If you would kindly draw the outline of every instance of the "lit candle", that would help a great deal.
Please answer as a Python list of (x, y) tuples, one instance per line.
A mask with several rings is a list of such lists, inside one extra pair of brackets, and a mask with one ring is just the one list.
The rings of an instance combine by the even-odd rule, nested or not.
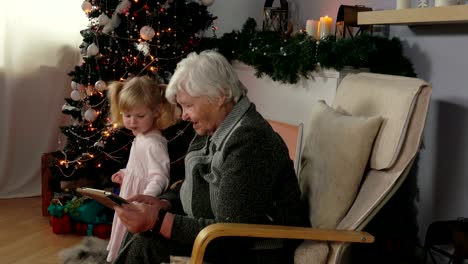
[(307, 20), (306, 23), (306, 31), (308, 35), (316, 39), (318, 38), (318, 21), (316, 20)]
[(456, 5), (458, 1), (456, 0), (435, 0), (434, 5), (436, 7), (441, 6)]
[(320, 17), (320, 20), (318, 26), (319, 30), (319, 34), (318, 34), (320, 38), (323, 38), (331, 34), (332, 22), (332, 18), (327, 16), (323, 17)]

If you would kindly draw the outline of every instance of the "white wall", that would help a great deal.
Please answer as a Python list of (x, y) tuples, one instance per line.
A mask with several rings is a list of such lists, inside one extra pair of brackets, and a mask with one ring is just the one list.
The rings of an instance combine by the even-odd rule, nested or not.
[(458, 217), (468, 217), (468, 164), (464, 161), (468, 159), (468, 141), (466, 136), (468, 131), (468, 96), (467, 89), (468, 77), (467, 73), (468, 61), (468, 54), (465, 49), (468, 42), (468, 24), (466, 25), (448, 25), (409, 27), (403, 26), (395, 26), (391, 28), (391, 34), (402, 39), (405, 52), (411, 59), (419, 77), (425, 79), (433, 85), (433, 93), (425, 136), (425, 146), (419, 166), (420, 170), (418, 179), (420, 192), (419, 211), (419, 219), (421, 231), (425, 230), (430, 222), (438, 220), (456, 219)]
[[(424, 79), (433, 85), (433, 94), (424, 137), (424, 148), (421, 154), (417, 179), (419, 191), (418, 212), (419, 232), (420, 238), (424, 240), (424, 235), (428, 225), (433, 221), (440, 220), (454, 219), (458, 217), (468, 217), (468, 161), (468, 140), (466, 136), (468, 132), (468, 56), (467, 47), (468, 37), (468, 23), (464, 25), (409, 26), (390, 26), (390, 35), (402, 39), (405, 54), (410, 58), (419, 77)], [(393, 9), (396, 1), (382, 0), (339, 1), (335, 0), (299, 0), (295, 1), (289, 0), (294, 6), (295, 12), (292, 17), (298, 18), (296, 24), (303, 28), (307, 19), (317, 19), (321, 16), (328, 15), (335, 19), (340, 5), (364, 5), (376, 9)], [(233, 29), (239, 29), (249, 15), (255, 18), (260, 26), (263, 1), (224, 1), (218, 0), (212, 8), (212, 12), (219, 16), (219, 21), (229, 18), (220, 24), (220, 31), (229, 32)], [(240, 11), (241, 16), (233, 16), (233, 10)], [(413, 6), (417, 5), (417, 1), (413, 0)]]
[(218, 19), (214, 21), (215, 26), (219, 27), (217, 33), (219, 37), (226, 32), (230, 32), (233, 30), (240, 30), (245, 21), (250, 17), (254, 18), (260, 26), (262, 21), (264, 1), (240, 0), (217, 0), (210, 8), (209, 6), (209, 11), (218, 16)]
[(286, 84), (273, 81), (268, 75), (258, 79), (255, 75), (255, 69), (242, 63), (235, 63), (234, 67), (240, 79), (248, 88), (248, 96), (256, 105), (257, 109), (265, 118), (296, 125), (302, 123), (307, 130), (309, 126), (308, 110), (313, 106), (309, 103), (318, 100), (324, 100), (330, 104), (333, 102), (340, 79), (344, 75), (334, 70), (328, 70), (313, 74), (313, 78), (307, 79), (301, 79), (297, 84)]
[(41, 194), (41, 185), (40, 162), (42, 153), (58, 150), (59, 126), (62, 119), (61, 107), (64, 103), (64, 98), (70, 95), (70, 78), (67, 74), (81, 60), (78, 47), (82, 39), (79, 31), (87, 26), (88, 19), (81, 9), (81, 1), (44, 0), (39, 1), (10, 1), (1, 6), (5, 10), (0, 18), (0, 177), (0, 198), (36, 196)]

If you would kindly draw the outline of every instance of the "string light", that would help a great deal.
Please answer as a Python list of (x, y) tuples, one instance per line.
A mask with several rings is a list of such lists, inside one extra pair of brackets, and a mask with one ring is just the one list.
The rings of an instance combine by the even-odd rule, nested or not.
[[(67, 155), (63, 150), (62, 153), (65, 157), (65, 159), (64, 160), (60, 160), (59, 164), (68, 168), (70, 164), (75, 164), (75, 163), (81, 166), (83, 162), (86, 162), (91, 160), (96, 157), (95, 156), (95, 155), (89, 153), (85, 153), (80, 157), (74, 160), (67, 160)], [(105, 156), (111, 159), (117, 161), (119, 161), (123, 158), (114, 156), (113, 154), (117, 153), (130, 145), (133, 141), (134, 140), (130, 140), (130, 141), (120, 148), (114, 151), (110, 152), (102, 152)], [(189, 123), (172, 138), (167, 141), (169, 143), (173, 141), (183, 135), (184, 135), (185, 131), (192, 125)], [(71, 174), (65, 174), (61, 168), (59, 167), (60, 170), (63, 176), (67, 177), (71, 177), (76, 169), (76, 165)], [(177, 159), (171, 162), (170, 164), (173, 164), (185, 158), (185, 154)], [(99, 167), (103, 166), (99, 163), (97, 167)], [(113, 124), (113, 126), (115, 125), (117, 124)]]

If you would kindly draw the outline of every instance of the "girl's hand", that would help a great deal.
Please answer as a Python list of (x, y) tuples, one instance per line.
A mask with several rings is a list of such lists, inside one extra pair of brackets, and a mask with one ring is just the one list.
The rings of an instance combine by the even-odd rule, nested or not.
[(119, 171), (113, 174), (111, 178), (112, 182), (119, 183), (117, 184), (122, 184), (124, 175), (124, 172), (121, 170), (119, 170)]

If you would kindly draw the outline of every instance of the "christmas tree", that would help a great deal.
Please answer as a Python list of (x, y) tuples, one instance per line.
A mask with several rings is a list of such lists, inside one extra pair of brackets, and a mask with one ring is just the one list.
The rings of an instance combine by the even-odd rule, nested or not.
[[(213, 24), (214, 16), (207, 11), (207, 6), (212, 4), (214, 0), (204, 0), (200, 3), (188, 0), (86, 0), (80, 5), (89, 19), (89, 26), (80, 32), (83, 38), (81, 46), (82, 62), (69, 74), (72, 78), (70, 98), (66, 98), (62, 110), (64, 114), (71, 116), (71, 124), (60, 128), (67, 139), (65, 147), (61, 150), (54, 152), (50, 167), (52, 174), (51, 189), (57, 189), (57, 182), (87, 179), (96, 187), (103, 187), (110, 184), (110, 176), (118, 170), (125, 167), (133, 138), (132, 133), (124, 129), (117, 128), (108, 117), (109, 106), (106, 95), (107, 84), (113, 81), (121, 81), (133, 76), (146, 75), (159, 79), (161, 83), (167, 83), (178, 62), (190, 52), (201, 50), (204, 39), (216, 37)], [(183, 157), (187, 146), (194, 134), (190, 124), (180, 123), (168, 129), (163, 133), (167, 137), (171, 161), (175, 164), (183, 164)], [(180, 168), (171, 165), (171, 175), (184, 176)], [(203, 35), (208, 31), (210, 36)]]

